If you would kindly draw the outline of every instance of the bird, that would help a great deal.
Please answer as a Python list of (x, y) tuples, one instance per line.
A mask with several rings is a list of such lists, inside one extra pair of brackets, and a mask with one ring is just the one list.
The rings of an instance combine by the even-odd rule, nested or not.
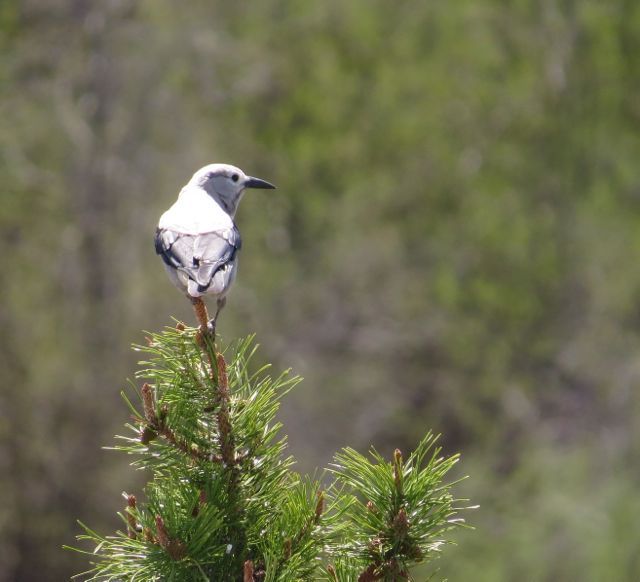
[[(237, 272), (238, 254), (241, 248), (241, 237), (234, 220), (237, 209), (246, 188), (275, 189), (274, 185), (262, 179), (246, 175), (240, 168), (228, 164), (214, 163), (200, 168), (180, 191), (177, 201), (161, 215), (155, 234), (155, 251), (160, 257), (173, 284), (186, 295), (193, 305), (202, 333), (214, 338), (218, 316), (225, 304), (227, 294), (236, 277)], [(216, 311), (214, 317), (209, 320), (206, 306), (203, 301), (204, 295), (216, 298)]]

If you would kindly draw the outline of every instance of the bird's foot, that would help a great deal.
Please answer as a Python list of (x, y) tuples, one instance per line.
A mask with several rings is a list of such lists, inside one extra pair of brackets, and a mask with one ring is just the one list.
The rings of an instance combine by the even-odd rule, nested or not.
[(206, 348), (207, 343), (213, 344), (215, 342), (216, 332), (216, 323), (214, 319), (209, 320), (206, 326), (201, 325), (196, 334), (196, 340), (198, 344), (202, 349)]

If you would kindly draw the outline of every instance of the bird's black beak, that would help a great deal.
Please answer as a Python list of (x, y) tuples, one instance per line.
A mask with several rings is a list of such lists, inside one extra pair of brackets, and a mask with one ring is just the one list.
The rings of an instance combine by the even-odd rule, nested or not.
[(272, 184), (264, 180), (258, 178), (252, 177), (247, 177), (247, 178), (244, 184), (245, 188), (269, 189), (274, 189), (277, 187)]

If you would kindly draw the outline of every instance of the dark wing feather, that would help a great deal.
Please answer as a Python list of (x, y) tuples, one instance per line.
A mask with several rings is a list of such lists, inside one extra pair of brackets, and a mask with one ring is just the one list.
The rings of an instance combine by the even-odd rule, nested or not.
[(217, 270), (223, 267), (233, 260), (241, 245), (240, 233), (234, 225), (232, 228), (198, 235), (183, 234), (167, 229), (157, 229), (155, 237), (155, 247), (156, 251), (167, 265), (187, 273), (188, 277), (197, 283), (201, 292), (206, 290)]

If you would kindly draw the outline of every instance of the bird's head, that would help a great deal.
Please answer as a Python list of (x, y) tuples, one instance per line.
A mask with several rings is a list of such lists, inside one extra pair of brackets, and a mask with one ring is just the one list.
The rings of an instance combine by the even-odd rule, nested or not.
[(233, 216), (237, 209), (238, 204), (243, 193), (246, 188), (274, 189), (274, 185), (264, 180), (246, 175), (243, 171), (234, 166), (226, 164), (210, 164), (198, 170), (193, 176), (189, 183), (202, 189), (219, 202), (226, 212)]

